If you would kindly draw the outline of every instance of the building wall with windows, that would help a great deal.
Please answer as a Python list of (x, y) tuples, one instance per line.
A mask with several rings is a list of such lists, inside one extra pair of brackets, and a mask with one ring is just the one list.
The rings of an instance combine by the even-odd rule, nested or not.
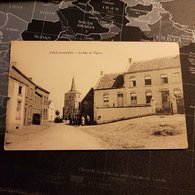
[(28, 125), (32, 123), (32, 119), (34, 110), (33, 111), (35, 100), (35, 83), (33, 83), (31, 78), (29, 78), (25, 75), (18, 69), (14, 66), (11, 65), (10, 68), (9, 74), (9, 78), (11, 78), (19, 81), (25, 84), (26, 86), (25, 99), (24, 116), (24, 125)]
[[(155, 106), (160, 109), (163, 107), (163, 99), (162, 101), (163, 92), (167, 92), (169, 95), (169, 99), (170, 103), (176, 101), (176, 94), (181, 93), (179, 94), (183, 94), (182, 82), (181, 73), (180, 67), (176, 68), (172, 68), (160, 70), (131, 73), (126, 73), (124, 76), (125, 89), (126, 91), (127, 105), (146, 104), (150, 104), (150, 101), (152, 97), (155, 101)], [(135, 85), (132, 85), (131, 78), (134, 77), (135, 81)], [(174, 102), (173, 105), (175, 105)]]
[(127, 100), (128, 96), (125, 88), (121, 88), (119, 89), (115, 89), (95, 90), (94, 93), (94, 121), (98, 124), (106, 123), (124, 119), (126, 119), (143, 116), (149, 115), (153, 114), (155, 109), (150, 105), (141, 105), (133, 104), (133, 105), (128, 103), (129, 101)]
[[(124, 108), (125, 113), (131, 113), (125, 111), (126, 108), (134, 109), (139, 111), (145, 113), (145, 110), (151, 110), (151, 114), (158, 112), (182, 113), (184, 112), (183, 93), (181, 67), (179, 56), (173, 56), (175, 57), (170, 57), (135, 63), (131, 64), (129, 68), (125, 73), (101, 75), (100, 79), (94, 89), (94, 120), (96, 121), (104, 115), (104, 119), (106, 117), (106, 113), (109, 115), (113, 115), (118, 110), (112, 108)], [(116, 117), (115, 120), (119, 120), (120, 118), (124, 118), (121, 109), (117, 109), (120, 110), (120, 114), (115, 114)], [(152, 109), (146, 109), (143, 107), (148, 107), (149, 105)], [(133, 117), (132, 115), (128, 117)], [(124, 116), (127, 118), (127, 115)], [(135, 108), (139, 107), (139, 109)]]
[(35, 105), (36, 105), (34, 109), (34, 113), (40, 114), (41, 116), (41, 124), (47, 123), (48, 121), (48, 116), (49, 102), (48, 97), (49, 99), (49, 92), (37, 85), (36, 84), (35, 91)]
[[(122, 88), (118, 89), (114, 89), (96, 90), (94, 92), (94, 107), (101, 108), (118, 107), (126, 106), (126, 99), (125, 88)], [(123, 96), (123, 100), (120, 99), (122, 99), (121, 95)]]
[[(13, 109), (7, 109), (7, 122), (6, 127), (11, 126), (15, 129), (17, 126), (14, 120), (14, 117), (16, 110), (20, 110), (20, 107), (22, 107), (21, 112), (22, 119), (20, 121), (20, 125), (18, 126), (28, 125), (32, 124), (33, 118), (33, 114), (35, 113), (39, 113), (43, 106), (40, 95), (45, 94), (46, 97), (48, 102), (48, 98), (49, 92), (41, 88), (41, 92), (37, 91), (37, 87), (38, 87), (32, 80), (32, 78), (30, 78), (25, 75), (17, 68), (13, 65), (10, 65), (9, 77), (8, 90), (8, 98), (7, 107), (9, 108), (11, 104)], [(22, 102), (17, 105), (16, 102), (19, 97), (21, 99), (22, 98)], [(43, 108), (48, 109), (48, 104), (45, 104)], [(17, 97), (22, 92), (22, 96), (21, 96)], [(45, 118), (46, 122), (47, 118)]]
[(98, 81), (94, 89), (94, 107), (102, 108), (111, 107), (121, 107), (126, 106), (126, 97), (124, 83), (124, 78), (123, 73), (105, 74), (103, 76), (102, 72), (100, 78)]
[(7, 104), (6, 117), (7, 131), (8, 131), (19, 128), (19, 127), (23, 126), (24, 121), (25, 117), (24, 112), (25, 106), (25, 102), (26, 86), (25, 84), (15, 79), (11, 78), (10, 77), (9, 81), (8, 96)]

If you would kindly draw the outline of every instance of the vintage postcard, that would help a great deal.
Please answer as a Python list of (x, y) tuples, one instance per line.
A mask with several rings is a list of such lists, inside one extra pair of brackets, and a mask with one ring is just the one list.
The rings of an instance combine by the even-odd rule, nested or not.
[(66, 42), (14, 41), (11, 45), (11, 58), (10, 62), (6, 119), (5, 150), (107, 150), (150, 149), (184, 149), (188, 147), (186, 125), (181, 67), (178, 43), (130, 42)]

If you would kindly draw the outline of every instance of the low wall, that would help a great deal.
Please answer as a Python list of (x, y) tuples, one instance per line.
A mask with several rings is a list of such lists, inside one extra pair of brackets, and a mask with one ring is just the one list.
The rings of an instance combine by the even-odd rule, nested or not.
[(112, 122), (126, 119), (130, 119), (131, 118), (144, 116), (148, 115), (152, 115), (154, 112), (151, 106), (145, 106), (141, 107), (125, 107), (113, 108), (115, 107), (109, 108), (96, 108), (95, 110), (95, 114), (94, 119), (97, 124), (100, 124)]

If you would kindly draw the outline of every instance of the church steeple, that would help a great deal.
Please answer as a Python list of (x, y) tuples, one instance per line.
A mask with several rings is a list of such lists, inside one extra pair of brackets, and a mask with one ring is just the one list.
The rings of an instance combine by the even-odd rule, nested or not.
[(71, 91), (76, 91), (76, 87), (74, 77), (73, 75), (71, 87)]
[(64, 112), (64, 117), (65, 119), (69, 119), (70, 116), (74, 116), (76, 113), (76, 115), (79, 114), (80, 110), (80, 109), (79, 105), (80, 107), (81, 98), (82, 94), (76, 90), (75, 80), (74, 78), (74, 74), (72, 78), (71, 89), (67, 92), (65, 93), (64, 100), (64, 109), (63, 114)]

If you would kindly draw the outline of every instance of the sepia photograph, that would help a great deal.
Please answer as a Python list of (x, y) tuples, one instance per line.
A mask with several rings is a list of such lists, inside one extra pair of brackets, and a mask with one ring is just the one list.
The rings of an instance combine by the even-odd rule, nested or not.
[(179, 49), (178, 43), (146, 42), (116, 42), (76, 41), (72, 42), (28, 41), (12, 41), (11, 46), (6, 115), (5, 150), (135, 150), (158, 149), (184, 149), (188, 148), (182, 76)]

